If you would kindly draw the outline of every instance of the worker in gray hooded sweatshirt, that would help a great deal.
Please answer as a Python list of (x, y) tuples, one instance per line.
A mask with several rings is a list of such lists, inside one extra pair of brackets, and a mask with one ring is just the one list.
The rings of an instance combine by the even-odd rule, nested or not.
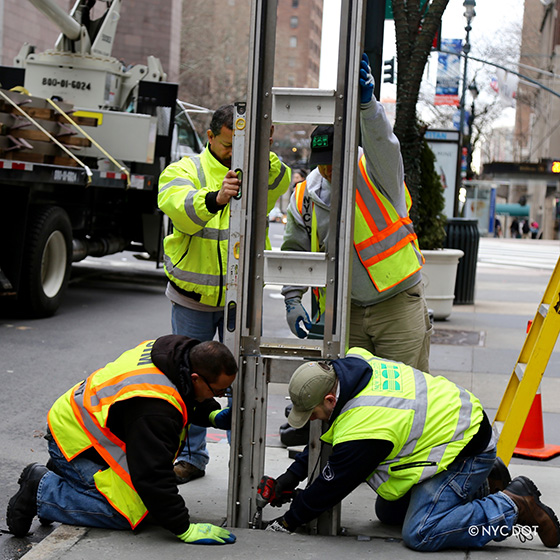
[[(423, 371), (429, 371), (429, 352), (431, 329), (423, 288), (421, 269), (423, 260), (409, 214), (411, 200), (404, 181), (404, 169), (398, 141), (380, 103), (373, 96), (373, 81), (367, 57), (364, 53), (360, 68), (360, 117), (363, 148), (359, 147), (357, 156), (356, 197), (349, 345), (365, 348), (374, 355), (406, 363)], [(319, 126), (312, 132), (310, 167), (316, 166), (304, 181), (296, 186), (290, 202), (282, 250), (293, 251), (328, 251), (334, 126)], [(305, 338), (312, 323), (300, 300), (306, 288), (299, 286), (284, 286), (282, 293), (285, 298), (288, 325), (296, 337)], [(324, 289), (314, 289), (318, 310), (313, 322), (317, 322), (324, 309)]]

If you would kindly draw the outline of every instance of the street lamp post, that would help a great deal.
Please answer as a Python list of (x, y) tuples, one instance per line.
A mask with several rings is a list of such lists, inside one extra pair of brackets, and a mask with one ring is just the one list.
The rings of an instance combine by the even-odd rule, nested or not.
[[(476, 0), (464, 0), (463, 4), (465, 11), (464, 15), (466, 19), (467, 24), (465, 28), (466, 34), (465, 42), (462, 50), (464, 54), (464, 62), (462, 88), (462, 93), (460, 101), (459, 136), (460, 141), (459, 146), (458, 162), (457, 183), (460, 187), (462, 173), (461, 164), (463, 155), (464, 143), (465, 108), (467, 84), (467, 76), (468, 56), (471, 48), (470, 39), (471, 23), (476, 14), (475, 12)], [(456, 196), (454, 212), (454, 216), (457, 214), (458, 200)]]
[(467, 168), (466, 173), (467, 179), (472, 178), (472, 166), (473, 144), (473, 124), (475, 117), (475, 101), (479, 93), (479, 91), (474, 79), (468, 87), (468, 90), (471, 95), (472, 101), (471, 106), (470, 113), (467, 124), (468, 124), (468, 135), (467, 158)]

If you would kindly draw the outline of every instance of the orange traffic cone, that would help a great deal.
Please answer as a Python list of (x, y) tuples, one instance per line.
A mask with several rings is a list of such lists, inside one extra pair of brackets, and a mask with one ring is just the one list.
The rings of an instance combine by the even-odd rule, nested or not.
[[(560, 454), (560, 446), (556, 445), (549, 445), (545, 444), (544, 437), (541, 393), (539, 388), (532, 404), (516, 447), (513, 454), (515, 456), (540, 460), (546, 460), (554, 457)], [(528, 321), (527, 332), (528, 332), (533, 321)]]
[(539, 388), (531, 407), (516, 447), (513, 454), (515, 456), (540, 460), (546, 460), (554, 457), (560, 454), (560, 446), (556, 445), (545, 445), (544, 436), (542, 410), (542, 402), (540, 388)]

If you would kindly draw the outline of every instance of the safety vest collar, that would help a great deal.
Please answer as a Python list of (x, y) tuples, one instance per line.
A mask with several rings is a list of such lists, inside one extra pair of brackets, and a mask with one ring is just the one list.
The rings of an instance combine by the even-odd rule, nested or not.
[(165, 269), (174, 281), (179, 281), (179, 286), (182, 287), (180, 283), (185, 283), (199, 287), (199, 291), (209, 291), (201, 289), (204, 287), (209, 288), (221, 288), (223, 284), (224, 274), (217, 274), (196, 272), (191, 270), (186, 270), (174, 265), (170, 257), (166, 253), (164, 256), (164, 261)]
[[(206, 185), (205, 180), (205, 174), (212, 177), (224, 177), (230, 169), (216, 159), (216, 158), (211, 152), (209, 144), (208, 143), (205, 149), (199, 156), (190, 156), (197, 167), (197, 171), (200, 182), (203, 189)], [(197, 162), (198, 158), (202, 167), (202, 170)]]

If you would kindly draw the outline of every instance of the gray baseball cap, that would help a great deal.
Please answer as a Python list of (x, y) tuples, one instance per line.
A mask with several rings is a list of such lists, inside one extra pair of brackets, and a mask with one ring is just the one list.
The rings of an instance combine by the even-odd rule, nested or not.
[(288, 417), (288, 423), (296, 429), (304, 426), (310, 418), (314, 408), (323, 402), (324, 398), (333, 387), (336, 380), (336, 375), (333, 366), (325, 362), (307, 362), (297, 368), (291, 378), (289, 385), (289, 395), (293, 405), (292, 409)]

